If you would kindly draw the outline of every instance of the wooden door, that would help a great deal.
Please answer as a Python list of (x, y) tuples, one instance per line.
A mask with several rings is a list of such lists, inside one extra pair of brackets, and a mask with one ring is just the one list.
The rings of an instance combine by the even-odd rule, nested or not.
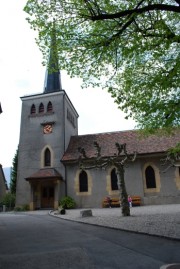
[(41, 207), (44, 208), (54, 208), (54, 186), (43, 186), (41, 192)]

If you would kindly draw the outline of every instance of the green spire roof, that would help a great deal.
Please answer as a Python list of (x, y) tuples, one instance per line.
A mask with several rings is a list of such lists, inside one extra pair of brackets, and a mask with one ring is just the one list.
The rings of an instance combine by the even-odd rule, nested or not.
[(62, 90), (61, 80), (61, 76), (60, 71), (58, 65), (58, 57), (56, 39), (56, 35), (55, 26), (53, 32), (52, 30), (51, 41), (50, 51), (49, 62), (47, 68), (45, 82), (44, 93), (50, 93), (60, 91)]

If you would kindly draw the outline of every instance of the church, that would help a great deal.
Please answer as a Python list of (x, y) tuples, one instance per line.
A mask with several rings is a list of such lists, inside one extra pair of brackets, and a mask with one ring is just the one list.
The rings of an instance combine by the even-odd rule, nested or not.
[(137, 153), (135, 161), (130, 163), (125, 166), (125, 181), (127, 193), (132, 196), (137, 195), (141, 197), (142, 205), (176, 203), (180, 203), (180, 169), (179, 164), (168, 167), (168, 163), (162, 166), (162, 160), (166, 155), (168, 149), (176, 145), (180, 140), (180, 134), (178, 130), (173, 136), (166, 136), (152, 135), (148, 137), (140, 138), (138, 130), (134, 130), (104, 133), (82, 135), (78, 135), (78, 114), (67, 94), (62, 88), (60, 71), (47, 71), (43, 93), (25, 96), (21, 97), (22, 105), (18, 160), (18, 167), (16, 193), (16, 206), (20, 206), (29, 205), (30, 210), (45, 209), (49, 208), (53, 209), (57, 209), (59, 204), (59, 200), (66, 196), (71, 196), (75, 201), (78, 208), (88, 208), (92, 207), (97, 208), (102, 206), (102, 199), (107, 196), (115, 197), (119, 197), (119, 191), (117, 181), (116, 169), (112, 164), (102, 169), (93, 168), (91, 169), (81, 169), (79, 165), (80, 154), (78, 149), (83, 147), (90, 162), (95, 156), (94, 142), (98, 143), (101, 147), (102, 151), (102, 158), (113, 157), (116, 153), (116, 143), (123, 144), (125, 143), (129, 154)]
[(7, 183), (5, 177), (5, 176), (2, 165), (0, 163), (0, 202), (2, 199), (8, 191), (8, 188)]

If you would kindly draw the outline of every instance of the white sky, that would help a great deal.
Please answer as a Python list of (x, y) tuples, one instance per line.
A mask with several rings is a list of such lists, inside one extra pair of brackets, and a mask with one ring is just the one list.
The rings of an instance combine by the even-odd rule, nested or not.
[[(43, 89), (45, 74), (45, 68), (41, 66), (42, 56), (35, 42), (35, 34), (25, 19), (26, 15), (22, 10), (27, 0), (0, 0), (0, 32), (1, 36), (0, 49), (0, 100), (3, 112), (0, 116), (0, 162), (4, 168), (11, 166), (19, 141), (20, 120), (21, 114), (21, 103), (20, 96), (29, 95), (35, 93), (42, 93)], [(62, 86), (68, 95), (75, 107), (79, 115), (79, 134), (107, 132), (133, 129), (135, 125), (133, 121), (124, 119), (124, 115), (117, 107), (109, 93), (100, 89), (81, 89), (81, 81), (78, 79), (70, 79), (62, 71)]]

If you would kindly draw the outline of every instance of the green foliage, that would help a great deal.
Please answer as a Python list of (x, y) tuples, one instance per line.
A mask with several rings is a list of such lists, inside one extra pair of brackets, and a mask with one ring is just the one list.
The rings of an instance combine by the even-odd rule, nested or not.
[(18, 159), (18, 150), (17, 148), (15, 155), (13, 159), (13, 167), (11, 169), (11, 176), (10, 185), (10, 189), (11, 193), (16, 194), (16, 187), (17, 175)]
[(28, 0), (25, 9), (28, 15), (28, 20), (32, 28), (39, 31), (39, 37), (37, 42), (44, 55), (44, 65), (48, 58), (51, 45), (51, 39), (52, 33), (56, 32), (56, 46), (59, 59), (59, 68), (67, 71), (70, 76), (77, 76), (83, 78), (83, 87), (90, 86), (106, 88), (110, 93), (121, 110), (127, 113), (127, 118), (132, 117), (138, 122), (138, 127), (149, 129), (179, 127), (180, 109), (179, 111), (180, 101), (180, 30), (179, 15), (180, 11), (179, 2), (173, 0), (133, 1), (111, 0), (107, 1), (61, 0), (42, 1), (32, 0)]
[(1, 206), (4, 205), (9, 208), (14, 208), (15, 204), (15, 194), (13, 194), (9, 192), (7, 193), (3, 196), (3, 197), (0, 202)]
[(59, 201), (59, 205), (64, 209), (71, 209), (75, 208), (76, 204), (73, 198), (69, 197), (70, 196), (66, 196), (64, 197)]
[(22, 211), (22, 207), (15, 207), (14, 210), (15, 211), (19, 212)]
[(22, 210), (25, 211), (29, 211), (30, 209), (29, 204), (25, 204), (23, 205), (22, 206)]
[(25, 205), (15, 207), (14, 210), (15, 211), (29, 211), (30, 209), (28, 204), (23, 204)]
[(175, 161), (179, 161), (180, 163), (180, 143), (179, 143), (175, 146), (177, 147), (171, 148), (170, 148), (167, 154), (167, 155), (170, 159), (174, 159)]

